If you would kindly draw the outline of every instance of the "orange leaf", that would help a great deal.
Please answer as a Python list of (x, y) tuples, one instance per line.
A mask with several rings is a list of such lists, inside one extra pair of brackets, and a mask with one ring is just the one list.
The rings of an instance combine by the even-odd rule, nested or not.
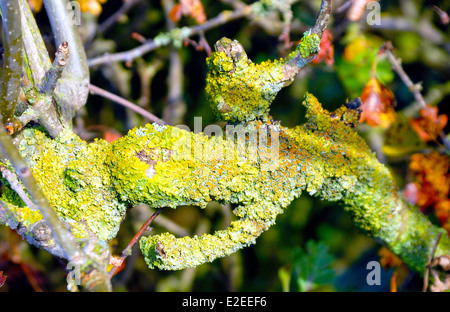
[(171, 10), (168, 15), (169, 15), (169, 18), (175, 23), (179, 21), (182, 15), (182, 8), (181, 4), (176, 4)]
[(5, 282), (7, 277), (4, 275), (3, 276), (3, 271), (0, 271), (0, 287), (1, 287), (3, 286)]
[(393, 108), (395, 105), (395, 97), (391, 90), (378, 81), (375, 77), (372, 77), (364, 88), (360, 97), (362, 101), (362, 105), (361, 106), (362, 110), (360, 122), (365, 122), (371, 126), (381, 126), (386, 129), (396, 118), (396, 114)]
[(43, 4), (42, 0), (28, 0), (28, 3), (31, 10), (36, 13), (41, 11), (42, 5)]
[(387, 269), (392, 268), (396, 268), (402, 265), (403, 261), (385, 247), (381, 247), (378, 252), (378, 254), (380, 258), (380, 263), (383, 268)]
[(450, 191), (450, 160), (448, 156), (439, 154), (439, 152), (432, 152), (427, 154), (415, 154), (411, 156), (409, 168), (414, 175), (414, 182), (407, 185), (404, 193), (406, 198), (412, 203), (420, 207), (422, 211), (433, 208), (437, 216), (443, 225), (450, 229), (450, 201), (448, 198)]
[(122, 135), (118, 132), (111, 129), (112, 130), (109, 130), (105, 131), (103, 135), (104, 135), (104, 140), (105, 140), (109, 143), (114, 141), (122, 137)]
[(334, 64), (334, 47), (332, 41), (332, 35), (331, 33), (328, 29), (324, 31), (320, 44), (320, 48), (319, 52), (317, 56), (311, 63), (318, 64), (324, 60), (327, 65), (330, 66)]
[(181, 10), (183, 15), (187, 16), (188, 15), (192, 17), (196, 20), (197, 23), (201, 24), (205, 22), (206, 21), (206, 17), (203, 6), (200, 0), (180, 0)]
[(448, 117), (444, 114), (438, 115), (438, 108), (428, 105), (427, 107), (420, 110), (421, 117), (411, 120), (411, 124), (413, 128), (417, 133), (420, 139), (425, 142), (432, 141), (436, 140), (436, 139), (439, 134), (445, 127), (448, 121)]
[(450, 199), (445, 199), (447, 200), (440, 201), (435, 207), (436, 215), (444, 228), (450, 233)]

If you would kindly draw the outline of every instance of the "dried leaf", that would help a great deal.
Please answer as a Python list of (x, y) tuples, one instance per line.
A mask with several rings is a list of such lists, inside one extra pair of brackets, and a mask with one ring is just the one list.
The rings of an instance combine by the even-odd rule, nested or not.
[[(450, 175), (449, 171), (450, 167), (449, 158), (445, 155), (440, 155), (438, 151), (426, 154), (415, 154), (411, 156), (409, 168), (415, 177), (415, 181), (420, 193), (426, 193), (426, 195), (432, 202), (432, 204), (447, 198), (450, 191)], [(417, 204), (422, 207), (427, 204), (422, 200), (421, 202), (420, 195)]]
[(43, 1), (41, 0), (28, 0), (28, 3), (31, 10), (36, 13), (40, 12), (42, 7)]
[(414, 182), (409, 184), (404, 192), (407, 199), (413, 201), (423, 211), (427, 209), (433, 209), (442, 226), (450, 233), (450, 199), (448, 198), (450, 191), (450, 160), (448, 156), (439, 154), (439, 152), (434, 152), (427, 154), (415, 154), (411, 156), (409, 168), (414, 175)]
[(435, 206), (435, 213), (439, 220), (442, 225), (447, 231), (450, 235), (450, 200), (443, 200), (438, 202)]
[(182, 13), (182, 8), (181, 4), (175, 4), (171, 10), (170, 11), (168, 15), (171, 20), (175, 23), (179, 21), (181, 19)]
[(324, 33), (321, 40), (320, 44), (320, 48), (319, 52), (317, 56), (311, 63), (318, 64), (323, 61), (329, 66), (332, 66), (334, 63), (334, 47), (332, 41), (332, 36), (331, 32), (327, 29)]
[(438, 107), (428, 106), (420, 110), (421, 117), (411, 120), (411, 124), (413, 128), (424, 142), (432, 141), (436, 140), (436, 139), (439, 134), (445, 127), (448, 121), (448, 117), (444, 114), (438, 115)]
[(3, 271), (0, 271), (0, 287), (1, 287), (3, 286), (5, 282), (7, 277), (4, 275), (3, 276)]
[(102, 10), (102, 4), (103, 4), (108, 0), (78, 0), (78, 1), (80, 5), (80, 10), (83, 12), (90, 12), (92, 15), (97, 16), (101, 14)]
[(200, 0), (180, 0), (181, 10), (183, 15), (188, 16), (190, 16), (195, 19), (197, 23), (201, 24), (205, 22), (206, 21), (206, 17), (203, 6)]
[(360, 122), (365, 122), (371, 126), (380, 126), (386, 129), (396, 118), (396, 114), (393, 108), (395, 105), (395, 97), (391, 90), (385, 86), (374, 77), (371, 78), (364, 88), (360, 97), (362, 101), (362, 110)]
[(443, 283), (442, 281), (441, 281), (437, 272), (436, 271), (432, 269), (431, 272), (435, 280), (434, 284), (430, 286), (430, 290), (433, 292), (445, 292), (449, 290), (450, 290), (450, 275), (446, 275)]
[(114, 141), (122, 137), (122, 134), (112, 129), (111, 129), (104, 131), (104, 140), (105, 140), (109, 143)]
[(400, 267), (404, 262), (398, 257), (390, 251), (385, 247), (381, 247), (378, 252), (378, 254), (380, 258), (380, 263), (383, 268), (387, 269)]

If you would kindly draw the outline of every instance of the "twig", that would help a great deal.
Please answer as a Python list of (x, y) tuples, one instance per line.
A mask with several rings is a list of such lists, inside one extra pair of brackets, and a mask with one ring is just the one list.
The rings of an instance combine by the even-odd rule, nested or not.
[(71, 56), (66, 65), (61, 78), (58, 82), (56, 88), (55, 96), (59, 105), (59, 110), (61, 114), (61, 118), (65, 124), (69, 125), (78, 110), (85, 105), (88, 96), (89, 70), (85, 50), (80, 37), (77, 26), (72, 17), (76, 13), (69, 9), (70, 5), (68, 0), (43, 0), (44, 4), (51, 26), (55, 41), (58, 43), (66, 41), (69, 43)]
[[(294, 79), (298, 72), (313, 60), (317, 55), (318, 51), (309, 55), (304, 57), (301, 52), (299, 48), (295, 53), (290, 54), (286, 61), (283, 69), (284, 73), (285, 86), (290, 84)], [(328, 24), (331, 12), (331, 0), (322, 0), (320, 10), (315, 23), (314, 27), (310, 30), (311, 34), (315, 34), (321, 39)]]
[[(183, 65), (179, 52), (175, 47), (171, 46), (170, 49), (170, 54), (169, 73), (167, 82), (168, 88), (167, 102), (166, 103), (163, 112), (163, 118), (169, 125), (174, 125), (182, 123), (186, 110), (186, 105), (182, 98), (184, 80)], [(167, 27), (170, 32), (175, 26), (174, 22), (169, 18), (169, 13), (174, 4), (172, 0), (163, 0), (162, 3), (165, 11)]]
[[(129, 62), (159, 47), (170, 44), (170, 42), (164, 41), (156, 41), (149, 39), (139, 46), (128, 51), (110, 54), (105, 54), (94, 58), (88, 59), (88, 66), (92, 67), (107, 63), (124, 61), (125, 62)], [(202, 24), (190, 27), (188, 32), (185, 32), (184, 39), (224, 24), (230, 21), (247, 16), (251, 13), (251, 6), (247, 6), (244, 8), (230, 12), (222, 13)]]
[(121, 97), (109, 92), (94, 85), (89, 84), (89, 89), (93, 95), (99, 95), (108, 99), (114, 102), (132, 110), (153, 122), (157, 123), (161, 125), (166, 125), (166, 122), (165, 122), (151, 113), (142, 108), (135, 104)]
[(436, 5), (432, 5), (433, 10), (439, 15), (442, 24), (446, 25), (450, 22), (450, 18), (448, 14), (437, 6)]
[[(400, 61), (396, 59), (392, 52), (394, 48), (391, 42), (385, 42), (380, 49), (386, 54), (390, 62), (393, 69), (399, 76), (408, 89), (413, 95), (418, 103), (422, 108), (426, 108), (427, 106), (426, 102), (420, 91), (421, 91), (421, 84), (414, 84), (402, 67)], [(450, 143), (446, 137), (444, 132), (442, 130), (439, 135), (443, 143), (447, 150), (450, 150)]]
[(424, 273), (424, 277), (423, 292), (426, 292), (427, 288), (428, 290), (429, 277), (429, 273), (432, 260), (433, 260), (436, 249), (442, 235), (442, 232), (439, 232), (439, 233), (434, 244), (431, 252), (428, 259), (426, 269)]
[(147, 221), (135, 235), (130, 242), (127, 247), (123, 250), (121, 255), (119, 259), (115, 261), (113, 268), (108, 272), (108, 279), (111, 279), (114, 275), (117, 270), (122, 264), (126, 258), (130, 255), (133, 247), (142, 236), (144, 233), (149, 227), (156, 217), (161, 213), (164, 208), (164, 207), (156, 210), (152, 215)]
[(97, 30), (96, 35), (99, 35), (104, 33), (120, 19), (120, 17), (127, 13), (131, 8), (141, 0), (125, 0), (122, 6), (112, 15), (107, 19), (100, 24)]
[(65, 67), (69, 56), (69, 46), (66, 40), (59, 45), (58, 50), (55, 54), (55, 58), (53, 62), (52, 66), (46, 74), (47, 80), (40, 92), (46, 94), (50, 94), (54, 92), (57, 83), (60, 78)]

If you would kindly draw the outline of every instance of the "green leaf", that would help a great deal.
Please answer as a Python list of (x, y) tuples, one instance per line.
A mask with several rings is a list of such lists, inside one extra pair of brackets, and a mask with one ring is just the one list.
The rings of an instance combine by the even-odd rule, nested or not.
[(328, 247), (322, 242), (317, 243), (311, 240), (306, 243), (306, 251), (299, 247), (294, 250), (294, 268), (292, 273), (291, 280), (295, 281), (298, 291), (304, 292), (305, 291), (310, 291), (315, 289), (322, 285), (331, 284), (335, 276), (335, 272), (330, 266), (334, 259), (332, 255), (328, 253)]
[(291, 275), (292, 269), (287, 266), (282, 266), (278, 271), (278, 276), (280, 280), (283, 292), (289, 292), (290, 287), (289, 287), (291, 279)]

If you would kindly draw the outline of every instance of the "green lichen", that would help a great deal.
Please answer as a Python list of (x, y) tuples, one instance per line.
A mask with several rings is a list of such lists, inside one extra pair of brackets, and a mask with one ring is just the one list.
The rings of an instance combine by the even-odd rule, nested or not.
[[(126, 210), (126, 204), (119, 202), (115, 191), (110, 185), (110, 178), (109, 169), (104, 164), (105, 158), (108, 154), (109, 146), (106, 141), (99, 140), (89, 144), (83, 141), (69, 130), (64, 130), (54, 141), (44, 133), (36, 129), (24, 129), (23, 138), (19, 144), (19, 150), (30, 166), (35, 177), (40, 184), (43, 191), (50, 203), (54, 207), (61, 218), (69, 222), (79, 222), (84, 224), (102, 240), (109, 240), (115, 237)], [(77, 233), (86, 233), (80, 228)]]
[(227, 38), (223, 38), (215, 45), (216, 51), (207, 59), (208, 73), (207, 78), (206, 93), (212, 108), (216, 114), (220, 119), (232, 122), (241, 121), (248, 121), (258, 119), (266, 120), (268, 116), (269, 106), (283, 85), (284, 73), (283, 74), (282, 60), (268, 61), (257, 64), (252, 63), (248, 58), (242, 46), (236, 41)]
[(306, 32), (303, 37), (299, 45), (298, 44), (298, 49), (299, 49), (303, 58), (306, 58), (312, 54), (317, 52), (319, 51), (320, 43), (321, 40), (319, 36), (315, 34), (310, 34)]
[[(18, 145), (21, 153), (31, 168), (44, 193), (61, 218), (67, 222), (79, 240), (94, 234), (106, 242), (115, 236), (129, 206), (145, 203), (153, 208), (195, 205), (204, 208), (211, 201), (235, 204), (234, 214), (239, 218), (225, 229), (200, 236), (177, 238), (169, 233), (144, 237), (140, 241), (141, 250), (149, 267), (170, 270), (188, 268), (225, 256), (251, 244), (276, 221), (276, 217), (297, 197), (305, 191), (314, 196), (333, 201), (341, 201), (352, 216), (357, 226), (392, 249), (412, 268), (422, 272), (439, 230), (414, 208), (405, 203), (388, 169), (377, 160), (375, 155), (353, 128), (359, 118), (359, 111), (345, 105), (333, 112), (326, 111), (312, 94), (307, 94), (303, 103), (306, 107), (306, 122), (290, 130), (268, 119), (269, 105), (286, 80), (285, 73), (292, 70), (291, 60), (297, 60), (293, 53), (285, 60), (253, 64), (237, 42), (224, 38), (216, 44), (216, 51), (207, 61), (209, 69), (206, 91), (215, 112), (220, 119), (233, 122), (238, 135), (206, 137), (201, 133), (192, 133), (175, 127), (152, 124), (133, 129), (124, 137), (110, 144), (100, 140), (87, 144), (69, 130), (64, 130), (54, 140), (36, 128), (25, 129)], [(12, 212), (28, 220), (36, 221), (42, 216), (26, 207), (19, 208), (20, 201), (6, 192), (2, 197)], [(318, 43), (314, 35), (306, 34), (299, 48), (303, 59), (318, 51)], [(435, 255), (449, 254), (450, 239), (443, 235)]]

